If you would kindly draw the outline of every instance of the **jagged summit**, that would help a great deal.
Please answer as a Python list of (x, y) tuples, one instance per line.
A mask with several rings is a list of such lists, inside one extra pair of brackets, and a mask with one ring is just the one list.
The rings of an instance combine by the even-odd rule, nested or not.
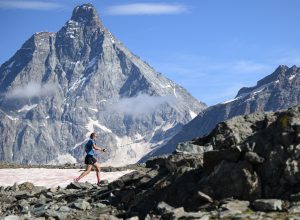
[(94, 25), (101, 24), (98, 14), (97, 10), (95, 8), (92, 4), (88, 3), (89, 4), (85, 4), (75, 7), (72, 14), (71, 20), (78, 22), (82, 22), (87, 24)]
[(269, 75), (258, 81), (256, 86), (250, 87), (244, 87), (239, 90), (235, 98), (237, 98), (258, 89), (268, 85), (272, 83), (281, 83), (288, 79), (292, 76), (295, 75), (298, 69), (298, 67), (294, 65), (293, 66), (289, 68), (288, 66), (284, 65), (279, 65), (273, 73)]
[(99, 136), (99, 144), (109, 149), (107, 153), (99, 156), (106, 165), (118, 166), (135, 162), (153, 148), (157, 147), (176, 134), (181, 127), (207, 106), (199, 102), (188, 93), (185, 89), (159, 74), (148, 64), (132, 53), (103, 26), (96, 10), (91, 4), (84, 4), (75, 8), (71, 17), (57, 33), (50, 33), (44, 32), (35, 34), (27, 40), (11, 59), (0, 66), (0, 94), (4, 94), (0, 99), (0, 161), (5, 161), (19, 163), (37, 163), (76, 162), (80, 162), (84, 155), (83, 145), (91, 132), (97, 132)]

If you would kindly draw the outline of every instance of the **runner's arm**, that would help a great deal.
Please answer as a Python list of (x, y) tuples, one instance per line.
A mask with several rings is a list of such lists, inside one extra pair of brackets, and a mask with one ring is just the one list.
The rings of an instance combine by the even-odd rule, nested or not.
[(96, 150), (102, 151), (105, 152), (107, 150), (105, 148), (101, 148), (97, 146), (95, 145), (97, 144), (93, 144), (93, 148)]

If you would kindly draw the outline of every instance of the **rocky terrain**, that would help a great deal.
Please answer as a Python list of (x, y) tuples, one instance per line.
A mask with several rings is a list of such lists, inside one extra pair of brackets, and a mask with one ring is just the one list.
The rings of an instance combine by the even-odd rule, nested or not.
[(179, 132), (164, 145), (162, 147), (155, 149), (143, 158), (140, 162), (144, 162), (147, 159), (152, 156), (172, 153), (180, 142), (188, 141), (201, 136), (206, 135), (212, 131), (216, 125), (218, 123), (239, 115), (245, 115), (256, 112), (278, 111), (284, 109), (300, 104), (300, 68), (295, 66), (289, 67), (281, 65), (271, 74), (258, 81), (256, 85), (252, 87), (247, 87), (241, 88), (234, 99), (211, 106), (203, 111), (196, 117), (182, 128), (180, 132)]
[(153, 149), (160, 146), (176, 134), (181, 128), (207, 106), (196, 100), (183, 88), (157, 72), (149, 65), (131, 52), (105, 28), (95, 8), (90, 4), (84, 4), (74, 9), (71, 17), (57, 33), (42, 32), (36, 33), (26, 41), (18, 51), (6, 62), (0, 66), (0, 160), (11, 163), (34, 164), (55, 164), (68, 162), (73, 163), (80, 162), (84, 156), (84, 145), (92, 131), (98, 132), (98, 144), (108, 149), (107, 153), (99, 155), (106, 165), (121, 166), (137, 162), (140, 158)]
[[(172, 155), (156, 157), (147, 161), (146, 165), (139, 170), (128, 174), (113, 182), (107, 183), (99, 187), (86, 183), (72, 183), (65, 189), (45, 189), (34, 187), (30, 182), (1, 189), (1, 211), (3, 216), (21, 215), (22, 218), (37, 217), (63, 219), (114, 219), (118, 218), (145, 219), (298, 219), (300, 212), (300, 187), (299, 183), (300, 175), (299, 163), (300, 153), (300, 106), (276, 113), (256, 113), (244, 116), (239, 116), (225, 122), (219, 123), (209, 135), (194, 140), (181, 145)], [(195, 147), (198, 153), (193, 153)]]

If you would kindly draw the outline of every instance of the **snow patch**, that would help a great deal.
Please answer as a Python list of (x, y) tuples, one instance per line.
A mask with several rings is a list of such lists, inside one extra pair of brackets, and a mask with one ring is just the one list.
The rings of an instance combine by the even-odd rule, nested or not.
[(11, 116), (7, 115), (6, 116), (6, 117), (13, 121), (19, 120), (19, 118), (15, 118)]
[(289, 79), (290, 81), (294, 79), (296, 76), (296, 74), (292, 75), (289, 77)]
[(177, 99), (176, 89), (174, 86), (173, 91), (174, 95)]
[(98, 103), (106, 102), (108, 100), (102, 99), (104, 100), (100, 100)]
[(89, 109), (93, 111), (98, 112), (98, 109), (92, 108), (89, 107)]
[(67, 163), (71, 163), (72, 164), (77, 163), (77, 162), (76, 158), (75, 158), (69, 154), (63, 154), (65, 155), (60, 155), (56, 158), (48, 163), (50, 165), (62, 165)]
[(198, 115), (196, 113), (190, 110), (189, 109), (189, 113), (192, 119), (193, 119)]
[(114, 153), (106, 162), (102, 163), (102, 166), (110, 166), (117, 167), (124, 166), (124, 165), (137, 163), (144, 155), (151, 151), (151, 146), (153, 146), (153, 144), (146, 142), (144, 138), (138, 140), (134, 140), (127, 136), (120, 137), (116, 136), (117, 146), (114, 146), (115, 151)]
[(15, 62), (16, 61), (12, 61), (7, 67), (7, 68), (11, 68)]
[[(24, 182), (30, 182), (37, 186), (44, 186), (48, 188), (51, 188), (59, 186), (61, 187), (65, 187), (71, 183), (75, 177), (79, 176), (83, 171), (79, 169), (56, 169), (34, 168), (27, 169), (21, 168), (17, 169), (0, 169), (0, 186), (11, 186), (15, 183), (20, 184)], [(100, 172), (101, 180), (108, 180), (109, 183), (114, 181), (124, 175), (129, 173), (134, 170), (125, 170), (127, 171), (109, 172)], [(86, 181), (96, 185), (97, 181), (96, 174), (92, 172), (84, 178), (79, 182), (84, 182)]]
[(237, 97), (233, 99), (228, 100), (221, 103), (221, 104), (225, 104), (230, 103), (241, 98), (241, 96)]
[(26, 103), (26, 105), (22, 107), (22, 108), (17, 111), (17, 112), (28, 111), (38, 106), (36, 105), (38, 104), (28, 105)]
[(86, 77), (82, 77), (82, 78), (77, 79), (70, 88), (69, 90), (74, 90), (78, 88), (80, 84), (82, 84), (86, 79)]
[(112, 133), (112, 131), (108, 128), (105, 126), (100, 124), (98, 120), (94, 120), (90, 118), (89, 119), (88, 117), (89, 121), (86, 125), (85, 127), (87, 128), (89, 132), (88, 135), (89, 137), (89, 133), (94, 132), (94, 126), (97, 126), (98, 127), (105, 132)]
[(261, 92), (266, 88), (263, 88), (254, 92), (252, 93), (255, 94), (256, 94)]
[(162, 131), (166, 131), (174, 127), (174, 122), (172, 123), (166, 123), (165, 125), (161, 126), (161, 129)]

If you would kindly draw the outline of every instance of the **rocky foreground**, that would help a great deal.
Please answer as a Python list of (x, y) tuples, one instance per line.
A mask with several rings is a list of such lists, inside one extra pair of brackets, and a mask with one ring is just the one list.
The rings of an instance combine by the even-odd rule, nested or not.
[(1, 215), (13, 218), (15, 214), (22, 218), (71, 219), (127, 219), (233, 219), (299, 219), (300, 213), (300, 169), (299, 165), (300, 151), (300, 106), (282, 112), (274, 113), (258, 113), (234, 118), (226, 122), (219, 123), (215, 129), (207, 136), (179, 145), (177, 151), (172, 155), (153, 158), (146, 163), (145, 167), (128, 174), (113, 182), (105, 184), (100, 187), (87, 183), (72, 183), (64, 189), (60, 188), (46, 189), (28, 183), (0, 189), (0, 195)]

